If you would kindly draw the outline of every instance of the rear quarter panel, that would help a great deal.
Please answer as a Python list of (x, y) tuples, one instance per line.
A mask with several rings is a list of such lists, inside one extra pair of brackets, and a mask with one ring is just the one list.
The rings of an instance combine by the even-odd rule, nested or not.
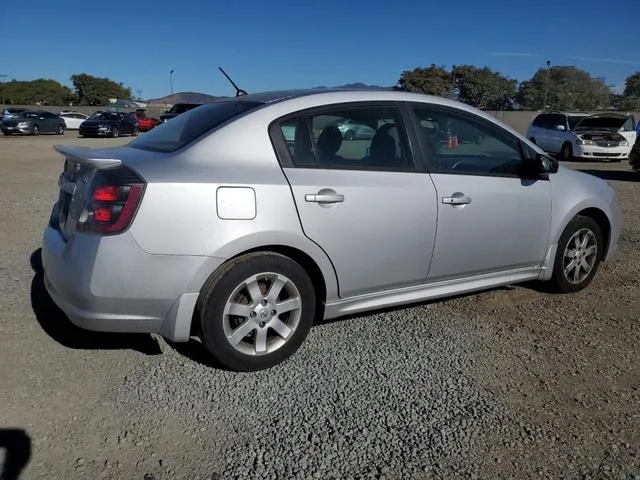
[[(268, 121), (252, 118), (241, 119), (215, 132), (178, 155), (139, 160), (134, 166), (148, 182), (144, 198), (131, 229), (132, 234), (142, 250), (150, 254), (210, 256), (226, 259), (252, 249), (275, 245), (295, 248), (308, 254), (319, 267), (325, 279), (328, 299), (337, 296), (337, 280), (331, 263), (325, 252), (303, 234), (289, 185), (280, 167), (268, 134)], [(250, 219), (220, 219), (215, 195), (220, 187), (245, 187), (255, 191), (255, 217)]]

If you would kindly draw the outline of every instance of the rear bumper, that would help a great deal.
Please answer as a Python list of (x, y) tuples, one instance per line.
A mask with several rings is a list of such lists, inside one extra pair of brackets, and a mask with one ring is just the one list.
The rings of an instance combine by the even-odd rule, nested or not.
[[(185, 298), (196, 296), (204, 280), (223, 260), (204, 257), (165, 255), (150, 255), (141, 250), (129, 231), (117, 236), (103, 237), (78, 233), (66, 241), (57, 227), (57, 207), (54, 206), (50, 222), (43, 235), (42, 261), (45, 286), (52, 299), (74, 324), (81, 328), (94, 331), (113, 332), (161, 333), (171, 340), (183, 341), (190, 327), (193, 302), (184, 302)], [(170, 338), (179, 333), (181, 338)], [(183, 308), (187, 303), (192, 310)]]

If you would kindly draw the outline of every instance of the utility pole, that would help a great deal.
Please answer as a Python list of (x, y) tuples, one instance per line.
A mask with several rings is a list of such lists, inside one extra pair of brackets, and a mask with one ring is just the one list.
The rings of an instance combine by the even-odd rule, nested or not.
[(170, 94), (173, 95), (173, 77), (174, 69), (170, 70)]
[(544, 102), (543, 107), (544, 112), (547, 108), (547, 100), (549, 84), (550, 66), (550, 61), (546, 61), (547, 67), (547, 72), (545, 86)]
[[(2, 94), (0, 98), (2, 102), (3, 106), (4, 104), (4, 93), (3, 89), (0, 89), (2, 92)], [(9, 75), (4, 74), (0, 74), (0, 78), (5, 78)]]
[(455, 100), (456, 84), (456, 66), (454, 65), (452, 65), (452, 85), (451, 96), (453, 100)]

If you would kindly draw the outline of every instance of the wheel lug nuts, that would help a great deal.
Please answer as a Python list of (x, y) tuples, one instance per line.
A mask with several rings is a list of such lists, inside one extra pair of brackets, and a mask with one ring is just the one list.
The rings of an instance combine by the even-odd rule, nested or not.
[(257, 315), (255, 311), (253, 311), (250, 313), (250, 317), (253, 318), (257, 316), (255, 315)]
[(271, 313), (272, 316), (274, 316), (278, 313), (277, 312), (276, 310), (272, 310)]
[(262, 328), (264, 328), (265, 324), (265, 322), (260, 322), (259, 326)]
[(262, 303), (263, 306), (266, 306), (267, 305), (267, 301), (265, 300), (263, 300)]

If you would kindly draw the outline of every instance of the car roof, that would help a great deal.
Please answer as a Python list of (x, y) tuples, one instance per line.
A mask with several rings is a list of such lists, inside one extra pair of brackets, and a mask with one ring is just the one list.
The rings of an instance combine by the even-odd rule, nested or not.
[(388, 101), (427, 102), (447, 106), (453, 106), (457, 108), (478, 113), (478, 109), (467, 104), (442, 97), (418, 93), (395, 90), (356, 88), (311, 88), (309, 89), (301, 89), (279, 90), (251, 93), (235, 97), (225, 98), (212, 103), (231, 101), (251, 101), (259, 103), (270, 104), (306, 97), (318, 97), (318, 104), (348, 101), (352, 102), (365, 101)]

